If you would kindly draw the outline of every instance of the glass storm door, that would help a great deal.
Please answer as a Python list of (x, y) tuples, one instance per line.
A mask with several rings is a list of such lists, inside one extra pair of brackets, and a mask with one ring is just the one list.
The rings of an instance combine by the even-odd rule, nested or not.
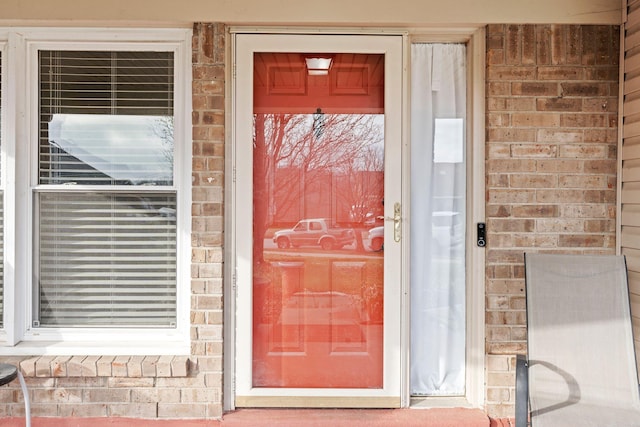
[(402, 36), (279, 35), (237, 34), (235, 40), (235, 119), (234, 123), (235, 209), (237, 296), (236, 406), (351, 406), (392, 407), (400, 405), (400, 244), (402, 236), (402, 213), (400, 179), (401, 146)]

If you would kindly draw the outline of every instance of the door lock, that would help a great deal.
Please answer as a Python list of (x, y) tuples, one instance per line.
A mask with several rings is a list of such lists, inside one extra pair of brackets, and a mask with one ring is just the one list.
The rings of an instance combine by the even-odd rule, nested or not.
[(401, 238), (401, 219), (402, 221), (401, 214), (401, 205), (398, 201), (394, 205), (394, 213), (393, 217), (384, 216), (385, 221), (393, 221), (393, 234), (395, 242), (400, 242)]
[(394, 205), (394, 241), (396, 242), (400, 242), (401, 238), (401, 205), (398, 201)]

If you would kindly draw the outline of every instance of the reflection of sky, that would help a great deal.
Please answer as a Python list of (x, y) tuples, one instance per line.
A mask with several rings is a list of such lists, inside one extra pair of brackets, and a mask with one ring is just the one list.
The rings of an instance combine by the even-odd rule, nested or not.
[(117, 180), (129, 180), (133, 182), (148, 181), (170, 181), (172, 176), (173, 130), (169, 118), (157, 116), (65, 114), (55, 114), (49, 124), (49, 140), (71, 155), (95, 169)]

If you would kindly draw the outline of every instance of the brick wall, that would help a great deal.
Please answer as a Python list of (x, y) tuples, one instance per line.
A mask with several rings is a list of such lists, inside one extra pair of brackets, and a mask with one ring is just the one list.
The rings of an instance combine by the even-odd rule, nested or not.
[(619, 38), (618, 26), (536, 25), (490, 25), (487, 30), (486, 130), (487, 206), (486, 299), (487, 409), (491, 416), (513, 417), (515, 370), (515, 354), (526, 352), (526, 331), (523, 252), (539, 251), (615, 253), (616, 166)]
[[(82, 356), (4, 357), (1, 362), (19, 364), (24, 375), (30, 394), (33, 417), (121, 417), (175, 419), (205, 419), (220, 418), (222, 413), (222, 302), (223, 276), (222, 269), (224, 138), (224, 41), (225, 25), (195, 24), (193, 39), (193, 137), (191, 295), (191, 353), (190, 357), (156, 356)], [(14, 381), (9, 385), (0, 389), (0, 417), (20, 417), (24, 415), (24, 407), (18, 381)]]
[(191, 323), (192, 357), (197, 359), (197, 366), (207, 391), (201, 398), (204, 406), (201, 417), (218, 418), (222, 416), (223, 336), (223, 213), (224, 179), (225, 73), (225, 26), (221, 24), (200, 24), (194, 24), (193, 49), (193, 101), (192, 222), (192, 280)]

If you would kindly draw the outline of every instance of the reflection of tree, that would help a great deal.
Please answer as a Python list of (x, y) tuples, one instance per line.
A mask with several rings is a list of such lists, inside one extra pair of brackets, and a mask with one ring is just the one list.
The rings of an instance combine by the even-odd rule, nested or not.
[(162, 140), (162, 154), (168, 165), (170, 170), (173, 170), (174, 150), (174, 116), (161, 116), (155, 118), (155, 122), (153, 126), (153, 132)]
[[(382, 125), (375, 115), (357, 114), (323, 114), (320, 118), (316, 112), (316, 118), (309, 114), (255, 114), (254, 119), (254, 235), (259, 237), (254, 240), (254, 259), (261, 260), (263, 251), (263, 237), (269, 225), (273, 224), (276, 214), (293, 210), (300, 212), (300, 217), (317, 216), (317, 212), (308, 211), (305, 201), (305, 197), (321, 197), (314, 190), (335, 181), (335, 200), (348, 208), (349, 222), (363, 222), (367, 212), (376, 212), (376, 210), (365, 211), (362, 215), (351, 216), (353, 207), (381, 203), (382, 186), (380, 182), (378, 190), (371, 188), (376, 179), (366, 177), (374, 171), (381, 172), (383, 163), (381, 144), (383, 138)], [(288, 179), (277, 179), (277, 170), (280, 177), (288, 175)], [(321, 121), (321, 129), (312, 125)], [(379, 197), (370, 196), (378, 193)]]
[(383, 196), (383, 176), (378, 172), (382, 172), (384, 168), (384, 154), (381, 147), (366, 147), (359, 155), (355, 162), (345, 171), (344, 176), (346, 183), (342, 186), (339, 196), (344, 203), (350, 203), (351, 208), (350, 215), (353, 223), (361, 224), (372, 215), (381, 215), (383, 210), (382, 200)]
[[(356, 160), (344, 173), (344, 182), (339, 188), (337, 195), (340, 202), (350, 207), (349, 213), (352, 225), (356, 230), (356, 238), (357, 250), (364, 251), (364, 245), (362, 239), (362, 231), (367, 228), (371, 228), (376, 223), (376, 218), (383, 215), (384, 179), (381, 173), (384, 169), (384, 154), (381, 146), (370, 146), (363, 149)], [(374, 222), (369, 225), (364, 223), (366, 219)]]

